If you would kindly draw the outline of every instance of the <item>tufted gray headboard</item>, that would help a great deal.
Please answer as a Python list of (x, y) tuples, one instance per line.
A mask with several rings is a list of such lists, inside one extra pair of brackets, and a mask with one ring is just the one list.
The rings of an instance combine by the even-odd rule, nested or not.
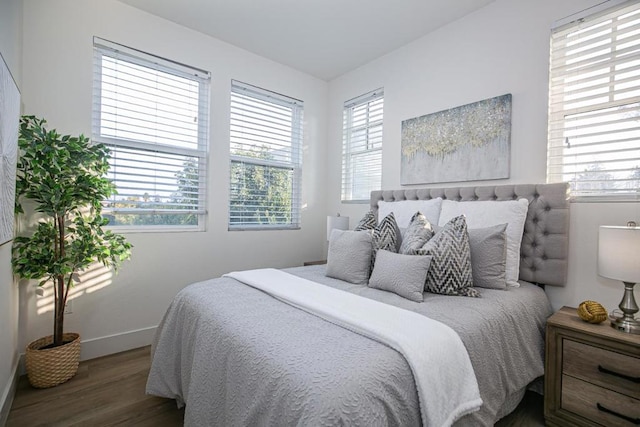
[(556, 184), (524, 184), (489, 186), (408, 189), (376, 191), (371, 192), (371, 208), (377, 215), (378, 201), (425, 200), (439, 197), (450, 200), (461, 201), (495, 200), (501, 201), (525, 198), (529, 200), (529, 207), (521, 246), (520, 279), (529, 282), (547, 285), (564, 286), (566, 282), (567, 270), (569, 222), (569, 183), (558, 183)]

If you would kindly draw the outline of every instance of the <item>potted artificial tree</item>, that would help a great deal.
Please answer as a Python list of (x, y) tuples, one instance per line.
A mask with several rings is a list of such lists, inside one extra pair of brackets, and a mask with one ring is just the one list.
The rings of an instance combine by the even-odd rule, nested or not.
[(90, 144), (87, 137), (62, 136), (55, 131), (45, 129), (45, 120), (30, 116), (23, 116), (20, 121), (19, 148), (16, 183), (16, 214), (24, 214), (22, 202), (31, 201), (37, 220), (34, 229), (27, 234), (14, 237), (12, 260), (14, 274), (21, 278), (39, 280), (39, 286), (52, 285), (54, 297), (53, 335), (36, 340), (27, 347), (25, 359), (29, 381), (34, 387), (43, 388), (58, 385), (73, 377), (77, 371), (80, 353), (80, 338), (78, 333), (64, 333), (64, 311), (70, 289), (78, 279), (78, 273), (96, 261), (115, 268), (123, 261), (129, 258), (131, 246), (124, 237), (102, 228), (108, 221), (101, 216), (101, 203), (115, 192), (115, 187), (105, 176), (109, 168), (109, 149), (102, 144)]

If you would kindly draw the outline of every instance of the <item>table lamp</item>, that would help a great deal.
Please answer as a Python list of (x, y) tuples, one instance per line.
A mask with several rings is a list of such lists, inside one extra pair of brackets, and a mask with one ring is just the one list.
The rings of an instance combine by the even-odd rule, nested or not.
[(327, 224), (326, 228), (327, 232), (327, 241), (331, 240), (330, 239), (331, 231), (334, 229), (344, 230), (348, 230), (349, 226), (349, 217), (340, 216), (339, 212), (336, 216), (327, 216)]
[(599, 226), (598, 260), (598, 274), (603, 277), (619, 280), (624, 283), (625, 289), (623, 297), (619, 307), (623, 314), (621, 317), (611, 316), (611, 326), (621, 331), (633, 334), (640, 334), (640, 321), (633, 316), (639, 309), (634, 296), (633, 289), (636, 283), (640, 282), (640, 227), (636, 226), (635, 222), (629, 222), (627, 226)]

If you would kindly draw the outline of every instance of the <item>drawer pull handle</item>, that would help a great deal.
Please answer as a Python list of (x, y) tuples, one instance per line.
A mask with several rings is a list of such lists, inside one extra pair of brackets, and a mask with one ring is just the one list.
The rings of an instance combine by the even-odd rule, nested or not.
[(635, 383), (640, 383), (640, 377), (634, 377), (624, 374), (605, 368), (600, 365), (598, 365), (598, 370), (603, 373), (608, 374), (615, 376), (631, 381)]
[(597, 408), (601, 411), (615, 416), (625, 420), (632, 423), (636, 425), (640, 425), (640, 418), (634, 418), (624, 415), (612, 410), (605, 407), (599, 403), (597, 403)]

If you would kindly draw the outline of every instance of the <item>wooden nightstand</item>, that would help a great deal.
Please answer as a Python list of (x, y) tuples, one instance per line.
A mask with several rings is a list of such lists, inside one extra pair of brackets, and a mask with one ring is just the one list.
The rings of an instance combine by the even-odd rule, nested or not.
[(564, 307), (547, 320), (546, 335), (545, 387), (544, 408), (545, 418), (548, 426), (632, 426), (640, 424), (640, 335), (627, 334), (616, 330), (609, 326), (609, 320), (596, 325), (582, 321), (574, 308)]

